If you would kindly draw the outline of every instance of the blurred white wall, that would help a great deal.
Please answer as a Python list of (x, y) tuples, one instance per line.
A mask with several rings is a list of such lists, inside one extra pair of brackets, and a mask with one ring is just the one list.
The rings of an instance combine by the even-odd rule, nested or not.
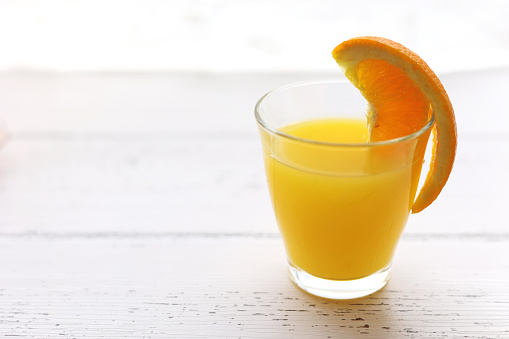
[(182, 71), (205, 72), (250, 72), (337, 71), (330, 54), (333, 48), (342, 41), (351, 37), (366, 35), (379, 35), (398, 41), (418, 53), (437, 72), (509, 66), (509, 1), (495, 0), (471, 1), (456, 1), (352, 0), (346, 1), (330, 0), (98, 0), (0, 0), (0, 71)]

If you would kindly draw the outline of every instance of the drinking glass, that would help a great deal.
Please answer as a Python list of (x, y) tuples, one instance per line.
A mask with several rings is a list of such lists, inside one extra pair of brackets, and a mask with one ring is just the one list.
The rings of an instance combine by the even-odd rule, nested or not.
[(429, 135), (434, 122), (432, 114), (426, 126), (410, 135), (386, 141), (357, 143), (335, 143), (304, 139), (285, 132), (284, 126), (317, 119), (366, 119), (367, 102), (353, 85), (345, 81), (313, 81), (287, 85), (267, 93), (256, 103), (255, 116), (259, 127), (268, 186), (276, 219), (286, 251), (290, 276), (297, 286), (312, 294), (329, 299), (351, 299), (368, 295), (382, 288), (389, 279), (391, 264), (397, 245), (406, 223), (416, 194)]

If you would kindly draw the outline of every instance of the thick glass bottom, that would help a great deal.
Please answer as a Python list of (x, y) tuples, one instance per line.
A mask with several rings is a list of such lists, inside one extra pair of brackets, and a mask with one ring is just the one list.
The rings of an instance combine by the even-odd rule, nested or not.
[(299, 268), (294, 266), (290, 262), (289, 267), (289, 273), (291, 278), (296, 285), (303, 290), (313, 295), (329, 299), (343, 300), (348, 299), (353, 299), (363, 297), (373, 293), (383, 288), (389, 280), (391, 264), (369, 276), (363, 278), (352, 280), (330, 280), (317, 277), (305, 272)]

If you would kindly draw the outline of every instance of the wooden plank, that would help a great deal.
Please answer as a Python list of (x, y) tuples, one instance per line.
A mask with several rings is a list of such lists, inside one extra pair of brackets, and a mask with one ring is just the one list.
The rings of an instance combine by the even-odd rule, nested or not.
[(27, 135), (64, 135), (86, 133), (99, 133), (164, 134), (171, 133), (179, 135), (222, 135), (226, 133), (243, 134), (247, 132), (256, 133), (256, 126), (254, 118), (254, 106), (258, 99), (268, 91), (289, 82), (301, 81), (313, 77), (331, 77), (326, 74), (268, 75), (247, 74), (243, 75), (221, 75), (165, 73), (160, 74), (140, 73), (82, 73), (32, 74), (0, 74), (0, 106), (2, 110), (0, 116), (14, 133)]
[[(339, 69), (331, 73), (257, 74), (126, 73), (0, 73), (0, 116), (13, 132), (34, 135), (62, 135), (86, 133), (174, 133), (179, 134), (194, 133), (217, 134), (232, 133), (243, 134), (256, 132), (253, 113), (255, 102), (268, 91), (291, 82), (320, 79), (344, 79)], [(509, 90), (509, 68), (439, 75), (455, 106), (460, 137), (467, 135), (508, 135), (505, 126), (509, 125), (509, 117), (499, 108), (505, 105), (504, 96)]]
[(183, 236), (89, 237), (1, 236), (0, 241), (0, 336), (13, 336), (25, 338), (85, 337), (132, 338), (303, 338), (352, 337), (361, 336), (371, 338), (505, 338), (509, 336), (509, 252), (508, 239), (496, 241), (460, 238), (434, 239), (417, 236), (402, 241), (395, 260), (392, 279), (383, 291), (362, 299), (339, 302), (316, 298), (297, 289), (286, 276), (282, 245), (278, 237), (189, 237)]
[(39, 140), (19, 141), (14, 139), (0, 156), (0, 214), (3, 218), (0, 233), (47, 232), (80, 233), (143, 233), (160, 232), (255, 233), (276, 232), (264, 175), (260, 145), (257, 138), (248, 138), (209, 140), (166, 139), (142, 140)]
[[(153, 136), (125, 137), (118, 136), (101, 137), (23, 138), (14, 136), (7, 147), (0, 154), (0, 214), (3, 218), (0, 233), (52, 232), (67, 233), (151, 233), (155, 232), (234, 233), (277, 233), (264, 175), (260, 144), (257, 136), (244, 136), (190, 138)], [(509, 190), (509, 181), (505, 179), (509, 169), (509, 158), (499, 156), (509, 150), (509, 138), (497, 140), (471, 138), (463, 140), (452, 176), (446, 187), (436, 202), (423, 212), (410, 217), (407, 232), (433, 234), (507, 233), (504, 213), (507, 200), (503, 193)]]

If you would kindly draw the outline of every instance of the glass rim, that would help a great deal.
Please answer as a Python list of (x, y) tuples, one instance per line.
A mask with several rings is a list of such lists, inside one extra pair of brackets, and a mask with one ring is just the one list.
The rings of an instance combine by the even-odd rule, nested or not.
[(270, 95), (277, 92), (291, 88), (305, 85), (324, 84), (350, 84), (353, 86), (348, 80), (310, 80), (291, 83), (278, 87), (264, 94), (257, 102), (255, 106), (255, 117), (259, 125), (267, 131), (280, 137), (308, 144), (313, 144), (319, 146), (351, 147), (366, 147), (385, 146), (402, 142), (419, 137), (431, 128), (432, 128), (435, 123), (435, 117), (433, 111), (426, 125), (412, 133), (401, 137), (380, 141), (361, 143), (344, 143), (326, 142), (303, 138), (292, 135), (281, 131), (271, 126), (262, 119), (259, 112), (259, 109), (263, 101)]

